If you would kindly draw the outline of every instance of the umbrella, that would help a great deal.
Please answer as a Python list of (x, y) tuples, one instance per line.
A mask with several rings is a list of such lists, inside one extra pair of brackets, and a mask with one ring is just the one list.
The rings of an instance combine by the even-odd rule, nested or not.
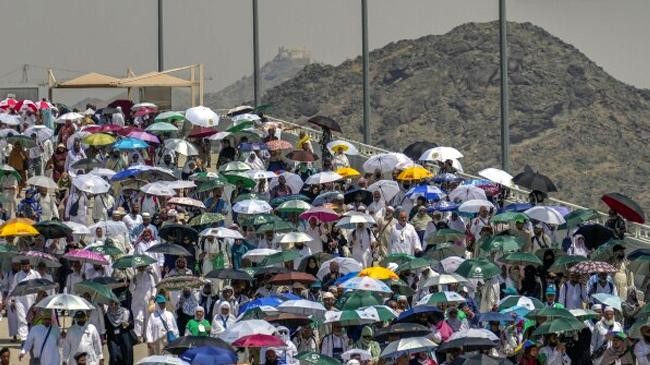
[(440, 274), (438, 275), (432, 276), (428, 278), (423, 282), (420, 285), (421, 288), (431, 287), (432, 286), (447, 285), (456, 283), (460, 283), (467, 282), (467, 280), (461, 276), (456, 274)]
[(640, 256), (633, 260), (629, 265), (629, 269), (637, 275), (643, 275), (647, 277), (650, 273), (650, 255), (643, 255), (645, 256)]
[(493, 236), (487, 239), (481, 243), (480, 248), (485, 251), (492, 252), (499, 251), (504, 253), (515, 252), (520, 250), (524, 245), (520, 238), (516, 236), (506, 235), (496, 235), (498, 236)]
[(403, 263), (398, 265), (398, 268), (394, 272), (401, 273), (407, 271), (413, 271), (425, 267), (431, 266), (435, 262), (428, 258), (424, 257), (419, 257), (412, 260)]
[(283, 140), (274, 140), (266, 142), (266, 145), (269, 151), (293, 150), (293, 146), (290, 142)]
[(379, 180), (369, 186), (367, 190), (371, 192), (380, 191), (383, 199), (387, 202), (392, 200), (397, 194), (400, 190), (399, 184), (395, 181), (391, 180)]
[(148, 356), (139, 360), (135, 365), (189, 365), (191, 364), (181, 359), (174, 356), (168, 355), (154, 355), (152, 356)]
[(414, 181), (423, 180), (429, 178), (434, 175), (422, 166), (413, 166), (405, 169), (397, 176), (396, 180), (401, 181)]
[(489, 201), (482, 199), (470, 199), (472, 200), (467, 200), (462, 203), (458, 208), (459, 212), (472, 213), (478, 213), (481, 207), (484, 207), (488, 209), (496, 209), (496, 207)]
[(219, 348), (232, 351), (235, 351), (230, 345), (221, 339), (205, 336), (181, 336), (164, 347), (164, 351), (175, 355), (179, 355), (186, 351), (186, 350), (208, 346), (214, 348)]
[(208, 228), (200, 232), (200, 237), (211, 236), (216, 238), (229, 239), (244, 239), (244, 238), (239, 231), (223, 227), (217, 227), (215, 228)]
[(380, 321), (385, 322), (390, 322), (398, 317), (398, 313), (391, 308), (385, 305), (374, 305), (369, 307), (359, 308), (359, 309), (370, 314), (374, 317), (378, 317)]
[(34, 222), (27, 219), (15, 218), (5, 222), (4, 224), (0, 225), (0, 237), (17, 236), (34, 236), (39, 234), (38, 230), (33, 226)]
[(181, 290), (185, 288), (194, 288), (194, 289), (202, 287), (205, 285), (206, 281), (201, 278), (195, 276), (187, 275), (175, 275), (171, 276), (167, 276), (161, 280), (155, 285), (158, 290), (163, 289), (169, 291), (174, 291)]
[(458, 268), (465, 260), (464, 258), (457, 256), (451, 256), (445, 258), (441, 260), (440, 261), (438, 265), (443, 270), (440, 270), (446, 273), (454, 273)]
[(266, 321), (262, 320), (246, 320), (235, 323), (232, 327), (227, 329), (218, 336), (227, 343), (231, 343), (242, 337), (254, 334), (264, 334), (271, 335), (275, 333), (276, 331), (275, 327)]
[(170, 139), (165, 139), (164, 144), (166, 149), (171, 150), (185, 156), (194, 156), (199, 154), (199, 151), (197, 147), (191, 143), (184, 140), (176, 138)]
[(326, 172), (321, 172), (310, 176), (305, 180), (305, 184), (310, 185), (316, 185), (334, 182), (343, 179), (343, 176), (331, 171), (324, 171)]
[(245, 271), (236, 269), (226, 268), (222, 268), (224, 269), (219, 269), (211, 271), (205, 275), (205, 278), (216, 279), (226, 279), (235, 280), (252, 281), (254, 278)]
[(158, 261), (147, 255), (127, 255), (121, 257), (114, 262), (112, 266), (115, 269), (124, 269), (133, 268), (141, 266), (147, 266)]
[(399, 338), (406, 338), (422, 336), (428, 335), (430, 333), (430, 329), (427, 327), (419, 324), (411, 323), (397, 323), (391, 325), (387, 327), (381, 328), (374, 332), (374, 336), (375, 340), (383, 342), (388, 340), (392, 336)]
[(22, 180), (20, 175), (13, 167), (6, 164), (0, 164), (0, 176), (3, 176), (7, 175), (14, 176), (18, 181)]
[(380, 354), (380, 358), (395, 358), (414, 353), (431, 351), (437, 347), (435, 343), (424, 337), (411, 337), (409, 338), (405, 338), (389, 343)]
[(127, 136), (131, 138), (133, 138), (149, 143), (158, 144), (160, 143), (160, 139), (156, 136), (150, 133), (142, 131), (130, 131)]
[(614, 238), (614, 232), (610, 229), (602, 225), (598, 224), (589, 224), (579, 227), (578, 230), (573, 235), (581, 234), (585, 239), (585, 244), (587, 248), (594, 249), (607, 242)]
[(48, 267), (52, 267), (56, 268), (61, 266), (59, 259), (49, 254), (43, 252), (37, 251), (28, 251), (15, 257), (15, 259), (21, 260), (25, 259), (29, 260), (32, 265), (35, 266), (40, 262), (44, 262)]
[(569, 268), (578, 263), (589, 260), (586, 257), (578, 255), (566, 255), (557, 258), (553, 264), (549, 269), (550, 271), (555, 272), (565, 272), (569, 270)]
[(345, 361), (349, 361), (350, 359), (354, 357), (358, 357), (358, 361), (359, 360), (363, 362), (368, 361), (372, 359), (372, 355), (370, 351), (359, 349), (351, 349), (341, 354), (341, 358)]
[(478, 172), (478, 175), (487, 179), (495, 183), (503, 185), (508, 187), (512, 187), (514, 185), (512, 181), (513, 177), (505, 171), (495, 168), (488, 168), (482, 170)]
[(366, 224), (375, 225), (376, 223), (374, 218), (368, 214), (360, 212), (349, 212), (344, 215), (334, 226), (344, 229), (352, 229), (356, 228), (357, 224)]
[(76, 112), (68, 112), (58, 117), (57, 121), (62, 121), (64, 122), (68, 120), (74, 121), (75, 120), (83, 119), (85, 117), (81, 114)]
[(93, 305), (84, 299), (78, 296), (70, 294), (61, 293), (61, 294), (52, 295), (47, 297), (43, 299), (35, 305), (38, 308), (61, 310), (74, 311), (80, 310), (85, 311), (94, 309)]
[(534, 254), (526, 252), (513, 252), (504, 257), (498, 260), (504, 263), (512, 265), (527, 265), (531, 264), (539, 266), (543, 264), (542, 260), (541, 260)]
[(320, 158), (316, 155), (310, 152), (302, 150), (294, 150), (285, 156), (287, 159), (300, 162), (313, 162), (319, 159)]
[(530, 166), (526, 165), (523, 172), (517, 175), (512, 178), (513, 183), (518, 185), (529, 189), (535, 191), (540, 191), (545, 193), (558, 191), (556, 187), (550, 178), (538, 172), (534, 172)]
[(48, 239), (64, 238), (72, 234), (72, 229), (66, 225), (58, 221), (49, 220), (51, 221), (42, 221), (33, 225), (34, 228), (44, 237)]
[(329, 117), (317, 115), (307, 120), (308, 123), (310, 123), (314, 124), (323, 128), (326, 128), (334, 132), (337, 132), (342, 133), (342, 130), (339, 124), (333, 119)]
[(645, 221), (645, 214), (640, 205), (630, 198), (620, 193), (609, 193), (602, 196), (601, 199), (606, 205), (626, 219), (630, 221), (643, 224)]
[[(179, 129), (169, 122), (155, 122), (147, 127), (145, 130), (151, 133), (168, 133), (177, 132), (178, 130)], [(182, 120), (184, 118), (181, 114), (180, 116)]]
[(311, 205), (303, 201), (299, 200), (292, 200), (282, 203), (275, 209), (279, 212), (284, 213), (302, 213), (310, 209)]
[(587, 221), (594, 220), (599, 218), (599, 214), (596, 210), (592, 209), (577, 209), (564, 216), (565, 224), (560, 225), (559, 229), (571, 229), (576, 227), (582, 224)]
[(340, 311), (327, 311), (325, 314), (325, 319), (323, 323), (339, 323), (343, 326), (352, 326), (368, 324), (378, 322), (379, 318), (375, 316), (371, 313), (360, 310), (344, 310)]
[(103, 255), (96, 252), (91, 251), (82, 249), (74, 249), (67, 252), (63, 257), (71, 261), (78, 261), (83, 263), (87, 263), (95, 265), (108, 265), (109, 263), (104, 257)]
[(232, 207), (233, 211), (240, 214), (255, 214), (270, 213), (273, 209), (266, 201), (260, 200), (250, 199), (252, 200), (246, 200), (238, 202)]
[(381, 153), (372, 156), (366, 160), (363, 164), (363, 168), (364, 172), (369, 173), (373, 173), (378, 170), (383, 173), (392, 172), (395, 167), (399, 162), (398, 158), (394, 154), (388, 153)]
[(238, 357), (235, 351), (218, 347), (209, 347), (199, 347), (190, 349), (181, 354), (181, 359), (193, 365), (233, 365), (238, 363)]
[(405, 196), (411, 199), (415, 199), (418, 197), (424, 197), (427, 201), (434, 200), (439, 200), (446, 194), (436, 186), (423, 184), (424, 185), (419, 185), (414, 187), (407, 191)]
[(152, 182), (144, 185), (140, 187), (140, 191), (146, 194), (157, 196), (164, 196), (171, 197), (177, 194), (175, 191), (163, 183), (161, 182)]
[(447, 304), (451, 303), (455, 304), (462, 303), (466, 302), (466, 299), (459, 294), (455, 292), (447, 291), (442, 291), (440, 292), (428, 294), (418, 301), (416, 305), (432, 305)]
[(599, 261), (584, 261), (576, 264), (572, 266), (569, 270), (569, 272), (574, 273), (582, 274), (605, 273), (615, 273), (619, 270), (617, 268), (605, 262)]
[(167, 201), (167, 204), (172, 204), (186, 206), (193, 207), (201, 209), (206, 209), (206, 207), (203, 202), (199, 201), (199, 200), (187, 197), (173, 197)]
[(151, 182), (158, 181), (175, 181), (179, 180), (175, 176), (173, 171), (164, 168), (147, 166), (145, 165), (139, 165), (117, 172), (111, 179), (111, 181), (119, 181), (131, 178), (137, 178)]
[(289, 300), (284, 302), (277, 307), (277, 309), (283, 312), (307, 316), (313, 316), (317, 318), (322, 318), (327, 310), (321, 303), (302, 299), (297, 300)]
[(130, 137), (126, 137), (121, 139), (114, 144), (113, 147), (114, 148), (122, 151), (148, 148), (149, 144), (144, 141), (140, 139)]
[(194, 126), (187, 137), (188, 138), (203, 138), (208, 137), (217, 133), (219, 132), (215, 128), (209, 127)]
[(620, 312), (622, 311), (622, 301), (620, 297), (616, 295), (612, 295), (605, 293), (597, 293), (595, 294), (591, 294), (592, 298), (606, 306), (610, 306), (616, 309)]
[(337, 150), (342, 150), (344, 154), (349, 155), (357, 155), (360, 153), (359, 152), (355, 146), (350, 143), (346, 141), (340, 140), (330, 141), (326, 146), (327, 148), (333, 155)]
[(46, 126), (42, 125), (34, 125), (24, 130), (23, 135), (30, 137), (35, 134), (38, 141), (43, 142), (49, 139), (54, 135), (54, 131)]
[(333, 210), (329, 208), (324, 207), (313, 207), (304, 212), (299, 215), (299, 218), (307, 221), (312, 218), (316, 218), (319, 222), (326, 223), (335, 221), (339, 219), (339, 215)]
[(347, 179), (355, 177), (361, 176), (361, 173), (355, 169), (350, 167), (339, 167), (334, 171), (338, 174), (342, 176)]
[[(149, 126), (150, 127), (156, 124), (163, 124), (163, 123), (168, 125), (173, 126), (171, 123), (184, 120), (186, 118), (182, 112), (172, 111), (167, 111), (159, 114), (154, 118), (155, 123)], [(154, 130), (159, 130), (161, 129), (155, 128), (151, 128)]]
[(419, 141), (410, 144), (403, 150), (403, 154), (404, 154), (413, 160), (417, 160), (425, 151), (438, 146), (432, 142), (423, 141)]
[(355, 290), (344, 294), (344, 295), (341, 299), (337, 305), (341, 310), (353, 310), (358, 309), (362, 307), (367, 307), (376, 305), (380, 305), (383, 303), (383, 299), (379, 295), (375, 293), (370, 291), (360, 290)]
[(221, 222), (225, 220), (225, 216), (221, 214), (217, 213), (203, 213), (199, 215), (192, 218), (189, 222), (189, 226), (201, 226), (212, 225)]
[(306, 352), (305, 351), (298, 353), (294, 358), (299, 361), (301, 365), (339, 365), (342, 363), (336, 359), (326, 355), (316, 352)]
[(543, 307), (543, 308), (535, 310), (527, 314), (525, 317), (530, 319), (545, 318), (568, 318), (572, 319), (576, 317), (568, 310), (564, 308), (547, 307)]
[(393, 292), (390, 287), (381, 281), (367, 276), (360, 276), (349, 279), (338, 286), (344, 289), (369, 291), (389, 294)]
[(495, 312), (484, 312), (479, 315), (479, 321), (482, 322), (515, 322), (517, 319), (517, 317), (512, 315), (510, 312), (510, 314)]
[(270, 255), (266, 257), (262, 260), (260, 264), (264, 266), (272, 265), (286, 262), (295, 260), (301, 257), (297, 250), (291, 250), (289, 251), (281, 251)]
[(203, 106), (199, 106), (190, 108), (185, 111), (185, 119), (191, 123), (198, 126), (207, 127), (213, 127), (219, 125), (219, 117), (214, 111), (207, 107)]
[(108, 244), (104, 244), (102, 245), (98, 245), (88, 246), (84, 249), (91, 251), (100, 253), (104, 255), (114, 256), (118, 256), (124, 253), (117, 247), (113, 245)]
[(464, 157), (456, 148), (450, 147), (439, 146), (427, 150), (422, 153), (418, 159), (418, 160), (423, 161), (441, 161), (452, 160)]
[(15, 297), (38, 293), (40, 291), (46, 291), (57, 288), (59, 285), (47, 279), (41, 278), (34, 279), (24, 280), (18, 283), (10, 294), (10, 295)]
[(290, 285), (294, 283), (294, 282), (298, 282), (308, 284), (318, 281), (318, 279), (312, 275), (304, 272), (293, 271), (286, 273), (280, 273), (272, 277), (268, 282), (277, 285)]
[(256, 232), (258, 233), (262, 233), (270, 231), (277, 232), (275, 233), (282, 232), (296, 231), (297, 227), (290, 223), (285, 221), (280, 220), (278, 221), (274, 221), (260, 225)]
[(502, 311), (509, 308), (516, 307), (522, 307), (530, 311), (543, 308), (544, 304), (539, 300), (533, 297), (529, 297), (517, 295), (509, 295), (502, 299), (498, 303), (498, 310)]
[(170, 243), (162, 243), (154, 245), (146, 250), (145, 252), (152, 253), (159, 253), (177, 256), (193, 256), (193, 254), (191, 253), (181, 245)]
[(196, 242), (198, 239), (198, 232), (194, 229), (188, 226), (179, 224), (169, 224), (162, 227), (159, 232), (159, 237), (167, 241), (174, 242), (182, 242), (185, 237), (189, 237), (191, 242)]
[[(239, 309), (240, 313), (249, 311), (254, 308), (267, 307), (272, 307), (274, 308), (280, 305), (284, 300), (274, 296), (270, 297), (263, 297), (250, 301), (241, 304)], [(254, 322), (252, 325), (255, 326)]]
[(249, 170), (245, 172), (245, 175), (249, 176), (251, 179), (256, 180), (266, 180), (271, 179), (277, 176), (274, 172), (270, 171), (262, 170)]
[(105, 133), (95, 133), (87, 136), (83, 138), (83, 143), (92, 146), (104, 146), (112, 144), (116, 142), (116, 138), (112, 135)]
[(584, 323), (576, 319), (562, 318), (554, 318), (556, 319), (548, 320), (537, 327), (532, 334), (534, 336), (541, 336), (546, 334), (561, 333), (576, 331), (578, 331), (586, 327), (585, 326)]
[(484, 258), (479, 258), (477, 259), (470, 259), (466, 260), (458, 266), (455, 272), (456, 273), (466, 278), (485, 279), (491, 278), (500, 274), (500, 268), (490, 261)]
[(322, 193), (313, 199), (312, 204), (312, 206), (322, 206), (326, 204), (331, 203), (335, 201), (340, 199), (343, 195), (343, 193), (338, 191), (327, 191), (329, 192)]
[(255, 180), (250, 177), (246, 172), (224, 172), (224, 177), (228, 183), (235, 185), (241, 185), (245, 188), (250, 189), (254, 188), (256, 184), (257, 184)]
[(119, 300), (113, 292), (110, 287), (101, 284), (96, 282), (87, 280), (87, 281), (78, 282), (74, 286), (75, 293), (82, 294), (86, 293), (90, 294), (93, 303), (104, 304), (109, 304), (112, 302), (119, 302)]
[(367, 206), (371, 204), (373, 200), (372, 194), (370, 191), (363, 189), (357, 189), (344, 193), (344, 202), (347, 204), (357, 203), (359, 202)]
[(560, 225), (566, 222), (562, 214), (555, 209), (547, 206), (535, 206), (525, 211), (524, 214), (531, 218), (548, 224)]
[(96, 175), (90, 174), (81, 174), (83, 175), (78, 175), (72, 178), (72, 184), (79, 190), (87, 193), (96, 195), (97, 194), (107, 193), (110, 189), (109, 183), (100, 177)]
[(461, 356), (457, 357), (448, 364), (450, 365), (514, 365), (511, 361), (506, 358), (494, 357), (481, 353), (475, 354), (465, 354)]
[(339, 266), (339, 272), (344, 275), (353, 272), (360, 272), (362, 268), (361, 264), (353, 258), (345, 257), (336, 257), (322, 263), (320, 268), (317, 274), (317, 277), (322, 280), (325, 275), (329, 273), (329, 267), (332, 262), (336, 262)]
[[(476, 200), (483, 201), (487, 201), (485, 191), (478, 187), (473, 185), (460, 185), (448, 194), (448, 199), (453, 202), (466, 202)], [(490, 204), (485, 206), (489, 208)], [(491, 205), (493, 207), (495, 205)]]
[(91, 158), (86, 158), (79, 160), (72, 164), (72, 168), (76, 170), (91, 170), (102, 166), (102, 163), (95, 159)]
[(466, 352), (485, 350), (496, 347), (498, 345), (499, 339), (496, 335), (489, 330), (485, 329), (471, 329), (463, 330), (454, 333), (442, 344), (435, 350), (438, 352), (445, 352), (450, 350), (459, 348)]
[(523, 213), (508, 211), (506, 212), (500, 213), (496, 215), (492, 218), (492, 222), (495, 223), (507, 223), (513, 221), (518, 221), (522, 222), (529, 219), (529, 217)]
[(399, 278), (397, 274), (391, 270), (384, 267), (378, 266), (373, 266), (364, 269), (360, 271), (359, 276), (366, 276), (370, 277), (374, 279), (382, 280), (391, 279), (397, 279)]
[(243, 172), (247, 171), (252, 170), (251, 166), (244, 162), (238, 161), (234, 161), (225, 164), (219, 167), (219, 171), (223, 173), (234, 172)]
[(285, 342), (275, 336), (262, 334), (254, 334), (252, 335), (244, 336), (233, 342), (232, 345), (235, 347), (251, 348), (272, 347), (283, 347), (287, 346)]

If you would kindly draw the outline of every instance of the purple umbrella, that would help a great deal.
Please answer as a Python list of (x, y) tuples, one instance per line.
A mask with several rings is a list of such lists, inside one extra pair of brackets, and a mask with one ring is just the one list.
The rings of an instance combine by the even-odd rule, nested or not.
[(74, 261), (79, 261), (85, 263), (89, 263), (99, 265), (108, 265), (109, 263), (102, 255), (96, 252), (87, 250), (79, 249), (74, 249), (65, 254), (63, 257), (69, 260)]

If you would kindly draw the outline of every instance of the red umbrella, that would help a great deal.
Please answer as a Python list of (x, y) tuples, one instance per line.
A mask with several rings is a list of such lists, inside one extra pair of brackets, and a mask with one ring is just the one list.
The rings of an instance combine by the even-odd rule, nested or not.
[(271, 140), (273, 141), (266, 142), (266, 144), (268, 148), (268, 150), (272, 151), (285, 150), (291, 150), (293, 147), (291, 143), (287, 141), (283, 140)]
[(570, 268), (568, 272), (575, 273), (583, 274), (602, 273), (614, 273), (619, 270), (617, 268), (605, 262), (599, 261), (585, 261), (578, 263)]
[(137, 127), (131, 126), (127, 126), (125, 127), (121, 127), (118, 131), (117, 129), (117, 134), (127, 137), (130, 133), (135, 132), (144, 132), (146, 131), (142, 129)]
[(19, 111), (24, 109), (28, 109), (34, 112), (38, 110), (38, 108), (36, 104), (31, 100), (26, 99), (17, 102), (14, 108), (15, 110)]
[(276, 285), (289, 285), (295, 282), (307, 283), (310, 284), (318, 280), (317, 278), (310, 274), (302, 272), (292, 271), (294, 272), (282, 273), (277, 274), (270, 279), (268, 283), (272, 283)]
[(625, 195), (618, 193), (609, 193), (602, 196), (601, 200), (609, 207), (618, 213), (627, 220), (643, 224), (645, 221), (645, 214), (642, 208), (634, 201)]
[(327, 223), (335, 221), (339, 219), (339, 215), (333, 210), (323, 206), (318, 207), (314, 207), (300, 214), (299, 218), (307, 221), (312, 217), (316, 218), (319, 222)]
[(204, 138), (215, 134), (219, 132), (215, 128), (209, 127), (194, 126), (189, 135), (188, 134), (188, 138)]
[(139, 117), (150, 114), (154, 114), (157, 113), (157, 109), (146, 107), (145, 108), (141, 108), (137, 109), (134, 113), (134, 116)]
[(123, 127), (116, 125), (110, 124), (107, 124), (103, 125), (92, 125), (85, 128), (83, 130), (88, 132), (91, 133), (99, 133), (97, 132), (106, 133), (115, 133), (123, 128)]
[(53, 109), (56, 107), (48, 101), (44, 99), (39, 101), (38, 101), (35, 103), (38, 108), (38, 109), (42, 110), (49, 109)]
[(253, 348), (270, 347), (285, 347), (287, 346), (285, 342), (275, 336), (263, 334), (255, 334), (242, 337), (233, 342), (231, 346), (238, 347), (249, 347)]
[(7, 98), (0, 101), (0, 109), (15, 109), (15, 107), (18, 102), (16, 99), (12, 98)]

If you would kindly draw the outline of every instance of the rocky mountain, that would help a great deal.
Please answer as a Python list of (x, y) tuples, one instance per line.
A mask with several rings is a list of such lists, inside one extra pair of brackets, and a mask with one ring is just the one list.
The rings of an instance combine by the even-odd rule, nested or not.
[[(269, 89), (278, 85), (292, 78), (306, 66), (312, 62), (310, 52), (303, 48), (290, 48), (280, 47), (276, 56), (270, 61), (261, 67), (260, 71), (262, 79), (261, 84), (262, 93)], [(205, 104), (210, 107), (215, 108), (229, 108), (233, 106), (243, 104), (253, 99), (253, 75), (244, 77), (216, 93), (209, 93), (205, 95)]]
[[(650, 212), (650, 190), (647, 183), (650, 172), (650, 90), (640, 90), (616, 80), (574, 47), (531, 23), (509, 23), (508, 29), (510, 101), (511, 159), (514, 173), (520, 172), (526, 163), (552, 178), (560, 191), (553, 195), (565, 200), (604, 209), (599, 197), (605, 192), (618, 191), (636, 199)], [(500, 150), (498, 22), (464, 24), (443, 35), (430, 35), (417, 39), (394, 42), (370, 53), (371, 143), (394, 150), (401, 150), (412, 141), (427, 140), (457, 148), (466, 155), (462, 162), (467, 173), (489, 167), (498, 167)], [(274, 114), (289, 120), (303, 120), (314, 114), (328, 115), (339, 121), (348, 137), (362, 140), (362, 78), (361, 57), (335, 66), (310, 64), (290, 80), (267, 91), (263, 102), (273, 104)]]

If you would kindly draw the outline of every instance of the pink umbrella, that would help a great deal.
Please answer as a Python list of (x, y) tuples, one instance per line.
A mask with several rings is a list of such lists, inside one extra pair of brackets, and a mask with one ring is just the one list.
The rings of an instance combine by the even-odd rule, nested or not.
[(7, 98), (1, 101), (0, 102), (0, 109), (11, 109), (15, 108), (15, 107), (18, 102), (16, 99), (12, 98)]
[(79, 249), (74, 249), (65, 254), (63, 257), (69, 260), (73, 261), (77, 261), (99, 265), (108, 265), (109, 263), (102, 255), (96, 252), (87, 250)]
[(161, 142), (160, 141), (157, 136), (154, 135), (147, 132), (135, 131), (133, 131), (128, 134), (128, 137), (136, 138), (144, 141), (157, 144)]
[(285, 342), (275, 336), (263, 334), (255, 334), (253, 335), (243, 336), (232, 343), (232, 346), (237, 347), (262, 348), (260, 347), (285, 347), (287, 346)]
[(107, 133), (114, 133), (122, 129), (123, 127), (116, 125), (111, 124), (108, 124), (104, 125), (92, 125), (87, 127), (82, 130), (91, 133), (96, 133), (100, 132)]
[(138, 117), (143, 116), (149, 114), (153, 114), (157, 113), (157, 110), (158, 109), (145, 107), (146, 108), (141, 108), (136, 110), (133, 114), (134, 116)]
[(34, 112), (38, 109), (37, 105), (31, 100), (26, 99), (18, 102), (15, 107), (15, 110), (20, 110), (29, 109)]
[(314, 207), (300, 214), (299, 218), (304, 220), (308, 220), (313, 217), (319, 221), (325, 223), (331, 222), (335, 221), (339, 219), (339, 215), (335, 211), (331, 209), (326, 207), (321, 206), (319, 207)]
[(53, 109), (56, 107), (45, 99), (39, 101), (38, 101), (35, 103), (38, 108), (42, 110), (49, 109)]

